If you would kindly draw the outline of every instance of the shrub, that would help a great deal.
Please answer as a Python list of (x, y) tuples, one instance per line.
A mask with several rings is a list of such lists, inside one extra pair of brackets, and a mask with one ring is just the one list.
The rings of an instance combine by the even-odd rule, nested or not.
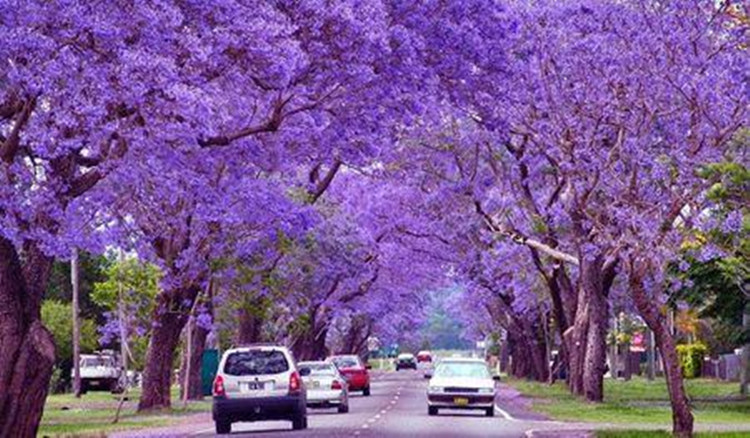
[(695, 343), (691, 344), (679, 345), (676, 347), (683, 375), (686, 378), (694, 378), (700, 376), (702, 363), (707, 352), (708, 351), (706, 345), (699, 343)]

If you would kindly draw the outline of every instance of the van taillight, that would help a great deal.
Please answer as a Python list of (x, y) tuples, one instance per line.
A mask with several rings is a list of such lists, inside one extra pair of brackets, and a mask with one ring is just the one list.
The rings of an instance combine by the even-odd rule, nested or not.
[(221, 375), (217, 375), (214, 381), (213, 390), (213, 396), (218, 397), (223, 397), (227, 394), (226, 393), (224, 385), (223, 378)]
[(289, 393), (291, 394), (295, 394), (300, 393), (301, 389), (301, 381), (299, 373), (295, 371), (290, 375), (289, 388)]
[(343, 386), (341, 382), (337, 380), (335, 380), (332, 382), (331, 389), (335, 390), (339, 390), (343, 389)]

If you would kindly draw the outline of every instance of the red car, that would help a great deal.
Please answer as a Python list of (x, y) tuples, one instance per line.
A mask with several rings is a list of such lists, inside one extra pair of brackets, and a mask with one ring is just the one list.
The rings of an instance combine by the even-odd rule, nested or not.
[(327, 360), (335, 365), (347, 381), (348, 385), (349, 391), (362, 391), (364, 396), (370, 396), (370, 379), (368, 371), (370, 365), (365, 365), (359, 357), (355, 355), (339, 355), (330, 357)]
[(432, 356), (430, 351), (419, 351), (417, 355), (417, 361), (418, 363), (427, 362), (432, 362)]

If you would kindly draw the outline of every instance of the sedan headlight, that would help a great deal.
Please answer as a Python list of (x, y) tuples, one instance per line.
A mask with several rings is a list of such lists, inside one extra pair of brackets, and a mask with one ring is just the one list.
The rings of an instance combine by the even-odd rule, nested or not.
[(484, 394), (491, 394), (495, 391), (494, 390), (493, 388), (480, 388), (479, 391), (479, 393)]
[(431, 386), (427, 389), (432, 393), (438, 393), (443, 392), (444, 388), (442, 387), (435, 386)]

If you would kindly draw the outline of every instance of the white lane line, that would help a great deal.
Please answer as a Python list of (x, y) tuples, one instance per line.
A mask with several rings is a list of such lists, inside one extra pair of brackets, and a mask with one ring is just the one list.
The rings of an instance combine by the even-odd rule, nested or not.
[(386, 412), (386, 410), (382, 410), (381, 409), (380, 414), (385, 414)]
[(498, 413), (507, 420), (512, 421), (518, 421), (517, 419), (512, 416), (506, 411), (501, 408), (496, 404), (494, 405), (495, 409), (497, 413)]
[(367, 424), (363, 424), (362, 427), (362, 429), (368, 429), (369, 427), (369, 425)]
[(376, 414), (374, 418), (377, 419), (379, 419), (381, 416), (381, 414)]

